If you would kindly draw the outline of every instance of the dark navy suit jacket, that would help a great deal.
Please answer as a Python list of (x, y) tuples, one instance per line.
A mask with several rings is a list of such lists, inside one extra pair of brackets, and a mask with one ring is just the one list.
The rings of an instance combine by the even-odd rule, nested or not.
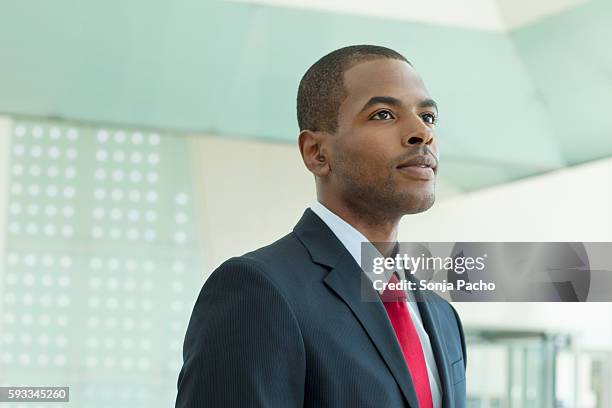
[[(206, 281), (195, 304), (186, 334), (183, 351), (184, 363), (178, 378), (177, 408), (241, 407), (343, 407), (418, 407), (417, 397), (403, 354), (383, 305), (379, 300), (374, 302), (362, 301), (362, 269), (322, 220), (308, 208), (292, 232), (270, 245), (238, 257), (231, 258), (218, 267)], [(433, 292), (419, 292), (424, 301), (417, 302), (424, 326), (430, 338), (441, 380), (443, 408), (462, 408), (466, 407), (466, 349), (461, 323), (453, 307)]]

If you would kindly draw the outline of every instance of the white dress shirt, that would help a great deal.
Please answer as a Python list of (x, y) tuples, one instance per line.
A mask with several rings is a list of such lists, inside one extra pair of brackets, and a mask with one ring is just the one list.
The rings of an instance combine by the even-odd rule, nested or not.
[[(351, 225), (319, 202), (317, 201), (310, 208), (331, 230), (361, 267), (361, 246), (363, 242), (369, 242), (365, 236)], [(441, 391), (439, 375), (429, 337), (423, 326), (421, 317), (418, 306), (410, 296), (408, 296), (407, 306), (421, 342), (426, 362), (432, 396), (433, 408), (441, 408)], [(371, 276), (367, 275), (371, 280)]]

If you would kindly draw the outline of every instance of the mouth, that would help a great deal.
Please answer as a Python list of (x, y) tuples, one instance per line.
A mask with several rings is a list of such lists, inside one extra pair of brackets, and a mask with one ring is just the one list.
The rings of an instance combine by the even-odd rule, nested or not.
[(437, 168), (437, 162), (430, 156), (419, 156), (399, 164), (396, 168), (402, 173), (414, 179), (421, 180), (434, 180)]
[(397, 169), (404, 174), (414, 179), (429, 181), (427, 180), (433, 180), (435, 176), (435, 173), (433, 168), (427, 166), (415, 165), (407, 166), (398, 167)]

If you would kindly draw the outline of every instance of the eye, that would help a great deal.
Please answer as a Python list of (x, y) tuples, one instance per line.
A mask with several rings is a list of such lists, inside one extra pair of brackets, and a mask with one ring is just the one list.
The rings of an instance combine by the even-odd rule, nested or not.
[(433, 114), (429, 113), (425, 113), (427, 114), (422, 115), (423, 120), (428, 124), (434, 125), (438, 122), (438, 118)]
[(386, 110), (381, 110), (372, 116), (370, 119), (377, 120), (387, 120), (392, 119), (394, 118), (390, 111)]

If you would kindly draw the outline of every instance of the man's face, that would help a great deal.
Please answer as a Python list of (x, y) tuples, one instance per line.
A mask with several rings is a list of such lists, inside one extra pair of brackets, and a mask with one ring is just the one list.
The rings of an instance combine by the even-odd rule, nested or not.
[(435, 198), (435, 179), (437, 171), (438, 143), (433, 129), (438, 113), (420, 77), (408, 63), (398, 60), (383, 58), (360, 63), (345, 71), (344, 82), (346, 97), (339, 109), (337, 133), (331, 138), (330, 167), (330, 181), (336, 192), (353, 207), (375, 214), (397, 216), (425, 211), (432, 206)]

